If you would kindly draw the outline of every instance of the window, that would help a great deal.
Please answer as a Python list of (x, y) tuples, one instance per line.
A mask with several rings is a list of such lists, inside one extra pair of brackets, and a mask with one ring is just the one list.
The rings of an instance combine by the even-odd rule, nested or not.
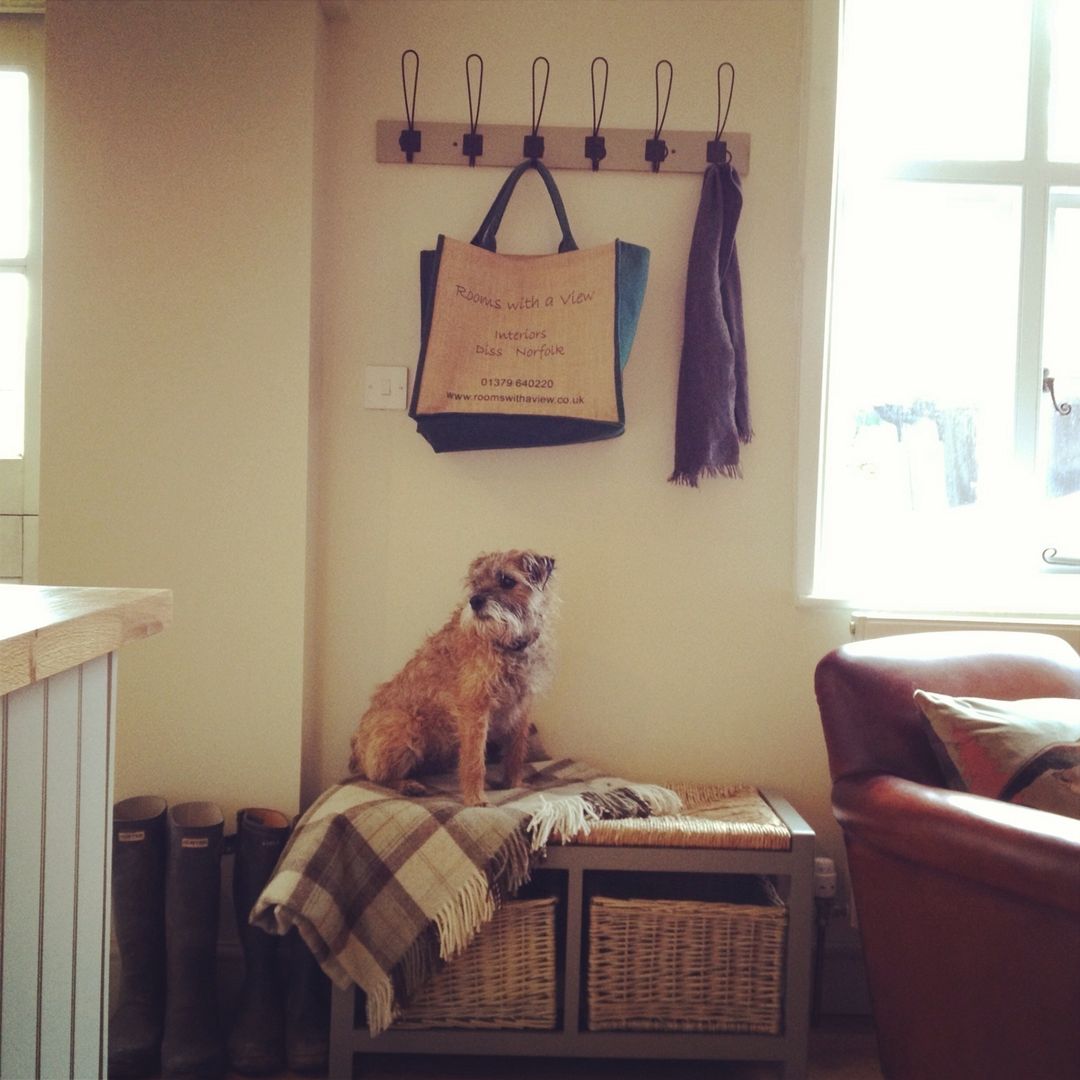
[(24, 0), (17, 15), (2, 10), (7, 4), (0, 0), (0, 580), (33, 579), (36, 552), (38, 419), (40, 376), (41, 208), (41, 172), (43, 76), (43, 18)]
[(1062, 0), (845, 0), (814, 6), (815, 80), (826, 86), (822, 54), (831, 68), (835, 96), (817, 92), (809, 134), (834, 151), (810, 147), (807, 216), (828, 214), (829, 235), (808, 236), (808, 255), (817, 248), (826, 284), (808, 282), (802, 451), (808, 458), (801, 495), (801, 590), (805, 595), (875, 607), (1036, 612), (1080, 610), (1080, 537), (1080, 3)]
[(24, 450), (25, 371), (28, 306), (28, 269), (30, 205), (29, 132), (29, 78), (25, 71), (0, 69), (0, 146), (4, 147), (0, 167), (0, 459), (22, 459)]

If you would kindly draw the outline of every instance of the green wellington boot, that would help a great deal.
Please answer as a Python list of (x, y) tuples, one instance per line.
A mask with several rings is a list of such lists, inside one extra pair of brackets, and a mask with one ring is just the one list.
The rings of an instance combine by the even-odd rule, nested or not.
[(237, 813), (236, 854), (233, 881), (233, 899), (239, 937), (244, 957), (244, 979), (228, 1045), (229, 1063), (234, 1070), (246, 1075), (266, 1075), (282, 1069), (285, 1064), (285, 1015), (284, 994), (279, 963), (281, 939), (249, 924), (248, 915), (274, 870), (291, 830), (287, 817), (274, 809), (246, 808)]
[(217, 988), (217, 943), (221, 872), (220, 867), (224, 820), (221, 810), (210, 802), (188, 802), (169, 810), (169, 848), (166, 878), (166, 1007), (161, 1059), (163, 1077), (220, 1077), (224, 1072), (224, 1046), (219, 1022)]
[(108, 1076), (119, 1078), (150, 1077), (158, 1073), (163, 1027), (165, 993), (165, 957), (164, 912), (166, 850), (166, 800), (153, 796), (140, 796), (119, 801), (113, 809), (112, 890), (113, 919), (120, 958), (120, 975), (117, 1005), (109, 1020), (108, 1049)]

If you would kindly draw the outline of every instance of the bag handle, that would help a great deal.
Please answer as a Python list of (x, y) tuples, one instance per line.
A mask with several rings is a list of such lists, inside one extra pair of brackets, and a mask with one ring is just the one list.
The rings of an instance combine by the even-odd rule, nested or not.
[(521, 176), (530, 168), (535, 168), (543, 180), (550, 196), (562, 233), (562, 240), (557, 248), (560, 253), (578, 250), (570, 228), (564, 204), (555, 182), (546, 166), (538, 159), (527, 159), (514, 168), (503, 184), (471, 243), (492, 252), (496, 252), (496, 234), (512, 194)]

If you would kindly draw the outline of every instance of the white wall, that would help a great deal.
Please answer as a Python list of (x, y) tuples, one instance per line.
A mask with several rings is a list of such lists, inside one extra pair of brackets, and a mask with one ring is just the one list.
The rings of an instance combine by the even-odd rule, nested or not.
[[(468, 560), (480, 550), (528, 544), (556, 556), (563, 599), (559, 674), (536, 716), (551, 748), (633, 776), (776, 784), (827, 829), (827, 772), (810, 682), (814, 662), (846, 633), (845, 617), (798, 608), (793, 583), (800, 214), (799, 157), (803, 4), (781, 1), (483, 3), (406, 1), (354, 5), (351, 20), (333, 27), (330, 76), (336, 133), (331, 182), (335, 269), (328, 294), (323, 409), (319, 709), (323, 721), (322, 778), (328, 781), (344, 770), (348, 734), (375, 683), (393, 673), (454, 604)], [(665, 57), (675, 66), (668, 127), (713, 129), (717, 64), (730, 59), (738, 72), (729, 128), (752, 136), (751, 165), (738, 241), (743, 278), (755, 440), (743, 452), (744, 480), (708, 480), (696, 491), (670, 486), (686, 260), (700, 186), (699, 176), (573, 172), (557, 175), (579, 244), (586, 247), (618, 236), (648, 246), (653, 254), (648, 294), (625, 380), (627, 434), (617, 440), (585, 446), (435, 456), (404, 414), (362, 410), (364, 364), (415, 364), (418, 345), (417, 252), (441, 232), (469, 239), (503, 177), (503, 170), (382, 165), (373, 162), (375, 120), (402, 116), (399, 57), (410, 46), (421, 54), (417, 123), (466, 117), (464, 57), (474, 50), (486, 59), (482, 119), (493, 123), (529, 120), (531, 60), (542, 53), (552, 62), (545, 124), (590, 123), (589, 68), (595, 54), (607, 56), (611, 70), (605, 126), (649, 127), (654, 117), (653, 65)], [(500, 234), (500, 250), (554, 251), (553, 219), (537, 181), (525, 178)]]
[(295, 809), (298, 803), (306, 542), (315, 53), (322, 21), (314, 5), (258, 2), (157, 2), (128, 4), (70, 3), (51, 5), (46, 19), (47, 84), (40, 580), (50, 583), (161, 586), (175, 590), (175, 625), (158, 639), (126, 650), (121, 660), (116, 794), (159, 793), (174, 801), (211, 798), (227, 811), (249, 804)]
[[(825, 759), (810, 679), (817, 657), (846, 637), (846, 613), (798, 607), (793, 590), (800, 237), (799, 147), (804, 5), (795, 0), (362, 2), (322, 29), (314, 3), (67, 3), (49, 9), (42, 581), (172, 586), (177, 616), (171, 632), (129, 651), (121, 671), (118, 791), (291, 807), (298, 781), (302, 734), (307, 794), (343, 774), (349, 734), (373, 687), (394, 672), (455, 603), (466, 564), (480, 550), (531, 545), (557, 557), (563, 602), (559, 672), (536, 717), (551, 747), (634, 777), (769, 783), (789, 793), (836, 854)], [(731, 60), (738, 74), (729, 127), (753, 137), (740, 242), (755, 440), (743, 452), (744, 480), (707, 480), (698, 492), (670, 485), (686, 259), (700, 184), (696, 175), (558, 174), (579, 244), (624, 237), (652, 249), (651, 282), (625, 384), (627, 435), (605, 444), (435, 456), (404, 414), (362, 409), (365, 364), (415, 364), (418, 343), (417, 252), (442, 232), (468, 239), (502, 179), (501, 170), (375, 164), (375, 120), (401, 117), (399, 54), (410, 47), (421, 54), (417, 120), (465, 120), (464, 56), (475, 50), (485, 57), (484, 121), (527, 121), (531, 60), (543, 53), (553, 65), (545, 123), (588, 124), (590, 60), (603, 53), (612, 71), (604, 126), (647, 127), (653, 122), (653, 65), (663, 56), (675, 65), (668, 127), (712, 130), (717, 64)], [(554, 235), (538, 183), (525, 179), (499, 236), (503, 250), (553, 250)]]

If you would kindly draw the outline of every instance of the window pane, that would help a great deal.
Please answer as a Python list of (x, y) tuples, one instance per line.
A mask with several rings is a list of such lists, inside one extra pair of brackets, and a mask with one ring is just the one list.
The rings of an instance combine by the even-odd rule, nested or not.
[(1080, 162), (1080, 4), (1073, 0), (1057, 0), (1052, 9), (1050, 28), (1051, 60), (1051, 77), (1049, 119), (1049, 158), (1055, 161)]
[(23, 454), (23, 422), (25, 395), (25, 362), (28, 282), (22, 273), (0, 273), (0, 458), (21, 458)]
[(1080, 189), (1052, 189), (1043, 346), (1044, 367), (1053, 379), (1054, 398), (1060, 409), (1055, 410), (1049, 393), (1044, 394), (1040, 433), (1042, 437), (1041, 452), (1047, 494), (1054, 498), (1080, 491), (1080, 305), (1076, 302), (1080, 294)]
[(0, 71), (0, 258), (21, 259), (27, 256), (29, 212), (29, 81), (25, 72), (11, 71)]
[(847, 0), (845, 5), (838, 131), (842, 155), (854, 154), (882, 165), (898, 160), (1020, 160), (1024, 154), (1030, 30), (1031, 0), (947, 0)]
[(1020, 190), (1005, 186), (888, 182), (847, 193), (838, 209), (831, 332), (822, 540), (825, 564), (849, 578), (867, 558), (866, 570), (880, 578), (882, 552), (915, 534), (1001, 493), (995, 490), (1009, 471), (1012, 445), (1018, 302), (1018, 261), (1021, 208)]

